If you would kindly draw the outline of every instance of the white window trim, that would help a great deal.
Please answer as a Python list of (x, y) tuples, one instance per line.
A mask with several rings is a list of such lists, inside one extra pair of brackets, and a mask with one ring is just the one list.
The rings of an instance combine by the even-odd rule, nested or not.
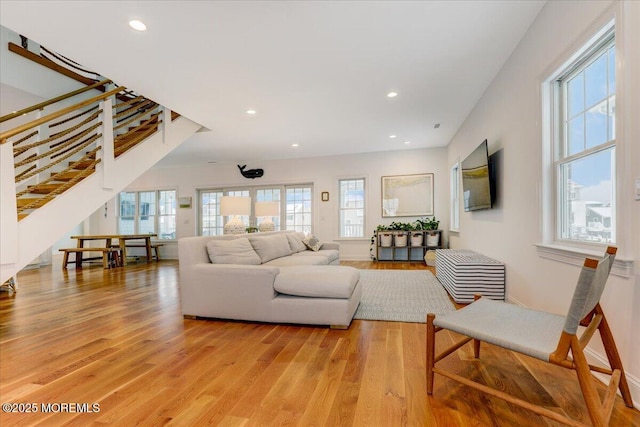
[[(553, 83), (563, 70), (567, 70), (571, 64), (576, 62), (595, 42), (603, 37), (614, 27), (616, 31), (615, 44), (617, 55), (624, 51), (623, 38), (619, 36), (624, 30), (625, 22), (613, 16), (623, 6), (619, 5), (616, 9), (589, 28), (589, 33), (584, 35), (581, 46), (569, 59), (555, 66), (541, 85), (542, 117), (542, 161), (540, 201), (541, 216), (540, 231), (540, 242), (535, 244), (539, 257), (582, 267), (586, 256), (598, 258), (603, 256), (606, 244), (575, 243), (565, 244), (555, 240), (556, 230), (556, 211), (554, 182), (556, 182), (555, 171), (553, 167), (555, 157), (553, 140), (557, 131), (553, 125), (555, 116), (553, 97), (557, 95), (553, 89)], [(620, 114), (616, 118), (616, 173), (615, 180), (619, 180), (623, 172), (624, 146), (624, 130), (625, 126), (623, 110), (625, 101), (624, 86), (625, 77), (620, 62), (617, 58), (616, 63), (616, 108)], [(634, 261), (624, 256), (626, 237), (617, 226), (616, 245), (619, 249), (610, 274), (626, 278), (634, 277)], [(629, 207), (625, 199), (620, 197), (620, 189), (616, 187), (616, 221), (628, 216), (627, 211)]]
[[(450, 165), (449, 172), (450, 194), (450, 221), (449, 231), (456, 232), (460, 232), (460, 188), (461, 178), (460, 161), (458, 157), (454, 163)], [(456, 168), (457, 174), (457, 191), (455, 195), (454, 193), (453, 182), (452, 177), (453, 179), (454, 168)], [(457, 200), (457, 209), (455, 207), (455, 203)], [(457, 225), (455, 220), (457, 215)], [(457, 210), (457, 212), (453, 211)]]
[[(585, 257), (591, 257), (595, 259), (600, 259), (604, 254), (604, 250), (589, 250), (582, 248), (563, 246), (556, 244), (548, 244), (538, 243), (536, 245), (538, 256), (542, 258), (549, 259), (581, 267), (584, 263)], [(631, 278), (634, 274), (634, 260), (616, 257), (611, 270), (611, 274), (626, 278)]]
[[(336, 192), (338, 195), (338, 204), (337, 208), (338, 214), (337, 222), (338, 226), (337, 237), (334, 241), (354, 241), (369, 241), (370, 239), (367, 235), (367, 210), (368, 192), (367, 177), (363, 176), (358, 176), (356, 177), (343, 177), (337, 179), (337, 188)], [(344, 237), (340, 236), (341, 227), (340, 220), (340, 196), (340, 182), (348, 180), (363, 180), (364, 191), (363, 216), (363, 237)]]

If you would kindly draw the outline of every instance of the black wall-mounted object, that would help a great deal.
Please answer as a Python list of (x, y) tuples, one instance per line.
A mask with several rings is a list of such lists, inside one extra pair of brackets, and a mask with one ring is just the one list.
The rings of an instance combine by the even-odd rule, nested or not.
[(237, 165), (242, 175), (246, 178), (248, 178), (253, 179), (262, 177), (264, 174), (264, 170), (260, 168), (258, 169), (253, 169), (245, 170), (246, 166), (246, 165), (241, 166)]

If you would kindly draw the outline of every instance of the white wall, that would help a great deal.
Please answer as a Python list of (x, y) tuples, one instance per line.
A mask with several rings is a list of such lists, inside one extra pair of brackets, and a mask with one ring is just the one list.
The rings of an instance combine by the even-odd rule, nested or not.
[[(497, 209), (461, 214), (460, 233), (450, 237), (451, 247), (472, 249), (505, 262), (507, 267), (507, 293), (510, 300), (530, 307), (566, 314), (579, 271), (579, 267), (539, 257), (535, 244), (541, 242), (542, 121), (541, 87), (543, 80), (602, 25), (616, 13), (617, 39), (621, 44), (617, 51), (618, 60), (622, 65), (622, 73), (618, 75), (618, 84), (624, 87), (625, 97), (618, 110), (622, 127), (618, 129), (618, 237), (619, 255), (634, 261), (636, 273), (629, 278), (611, 275), (602, 302), (617, 341), (623, 362), (631, 380), (636, 402), (640, 398), (640, 202), (633, 200), (632, 187), (633, 179), (640, 176), (640, 93), (637, 78), (640, 73), (640, 33), (637, 29), (640, 18), (640, 2), (553, 1), (547, 3), (524, 38), (449, 145), (448, 163), (467, 156), (483, 139), (489, 138), (489, 153), (500, 151), (502, 155), (499, 173), (500, 194)], [(604, 358), (604, 353), (597, 344), (590, 348), (591, 356)]]
[[(235, 164), (180, 168), (159, 168), (151, 169), (126, 188), (129, 192), (151, 189), (176, 189), (179, 197), (193, 197), (193, 209), (178, 209), (177, 228), (177, 238), (197, 235), (197, 189), (224, 187), (283, 184), (312, 183), (314, 188), (314, 202), (313, 231), (320, 240), (329, 241), (338, 239), (338, 179), (364, 177), (366, 181), (366, 235), (364, 239), (353, 241), (341, 240), (341, 258), (353, 260), (369, 260), (369, 240), (377, 224), (387, 224), (394, 220), (405, 222), (413, 221), (417, 217), (381, 218), (381, 176), (426, 173), (434, 173), (434, 205), (436, 217), (441, 220), (441, 228), (448, 229), (448, 169), (445, 148), (434, 149), (419, 149), (355, 155), (270, 161), (248, 165), (249, 168), (263, 168), (265, 172), (263, 178), (251, 179), (243, 178)], [(102, 209), (90, 217), (92, 232), (115, 231), (116, 223), (114, 215), (116, 207), (115, 200), (111, 200), (108, 205), (108, 213), (106, 219)], [(162, 257), (177, 258), (176, 245), (164, 245)], [(328, 202), (319, 201), (321, 191), (327, 191), (331, 194)]]

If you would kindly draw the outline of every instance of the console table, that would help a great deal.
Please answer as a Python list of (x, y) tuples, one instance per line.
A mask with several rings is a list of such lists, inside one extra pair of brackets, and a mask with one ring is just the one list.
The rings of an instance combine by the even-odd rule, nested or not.
[(480, 294), (484, 297), (496, 300), (505, 300), (505, 267), (503, 263), (470, 250), (452, 249), (436, 249), (436, 277), (457, 303), (469, 303), (474, 301), (474, 294)]

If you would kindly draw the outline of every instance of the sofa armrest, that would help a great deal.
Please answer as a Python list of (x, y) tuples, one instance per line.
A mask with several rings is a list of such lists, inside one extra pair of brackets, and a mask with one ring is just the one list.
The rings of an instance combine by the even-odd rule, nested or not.
[(247, 313), (247, 320), (253, 317), (268, 319), (271, 314), (270, 302), (276, 295), (273, 285), (276, 277), (280, 271), (278, 267), (250, 265), (199, 263), (184, 269), (180, 267), (180, 291), (183, 314), (207, 317), (235, 318), (242, 319), (237, 313)]
[(321, 247), (320, 249), (325, 250), (339, 250), (340, 244), (337, 242), (324, 242)]

